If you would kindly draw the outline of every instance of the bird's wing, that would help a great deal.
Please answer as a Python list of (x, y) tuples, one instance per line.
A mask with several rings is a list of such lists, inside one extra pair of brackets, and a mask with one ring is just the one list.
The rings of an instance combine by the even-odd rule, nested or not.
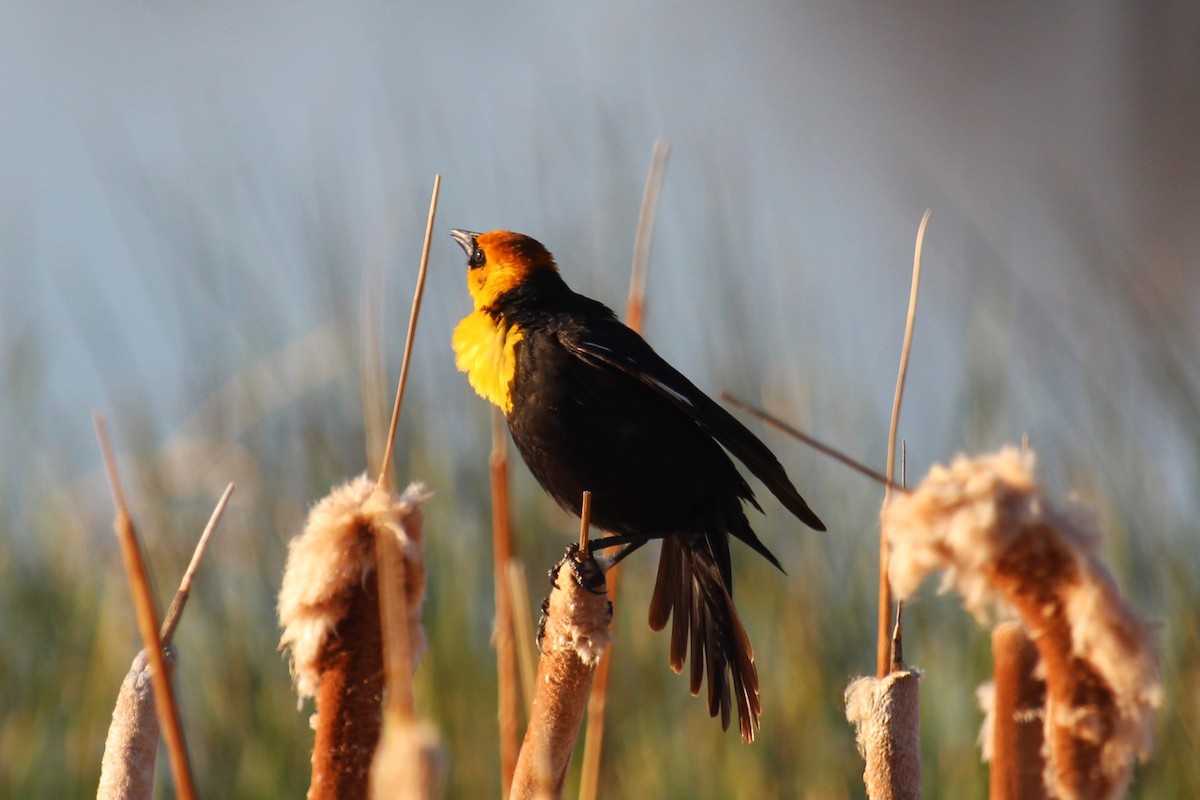
[(749, 469), (796, 517), (815, 530), (825, 530), (825, 526), (796, 490), (779, 461), (761, 440), (662, 358), (635, 332), (614, 319), (603, 324), (591, 319), (586, 327), (559, 330), (559, 340), (567, 350), (593, 367), (615, 371), (635, 379), (650, 388), (687, 414)]

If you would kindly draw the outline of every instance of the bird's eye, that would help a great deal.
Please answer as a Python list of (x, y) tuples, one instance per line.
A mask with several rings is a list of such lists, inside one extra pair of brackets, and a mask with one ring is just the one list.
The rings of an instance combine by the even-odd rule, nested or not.
[(468, 262), (469, 267), (474, 268), (481, 267), (485, 261), (485, 256), (483, 252), (479, 247), (475, 247), (472, 251), (469, 257)]

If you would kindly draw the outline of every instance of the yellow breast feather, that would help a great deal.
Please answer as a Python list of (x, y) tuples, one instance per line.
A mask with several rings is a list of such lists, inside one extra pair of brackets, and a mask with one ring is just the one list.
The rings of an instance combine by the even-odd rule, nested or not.
[(452, 339), (457, 368), (467, 374), (468, 381), (478, 394), (499, 407), (508, 415), (512, 408), (511, 389), (516, 367), (515, 346), (523, 337), (522, 332), (516, 327), (495, 319), (488, 313), (477, 310), (466, 317), (456, 326)]

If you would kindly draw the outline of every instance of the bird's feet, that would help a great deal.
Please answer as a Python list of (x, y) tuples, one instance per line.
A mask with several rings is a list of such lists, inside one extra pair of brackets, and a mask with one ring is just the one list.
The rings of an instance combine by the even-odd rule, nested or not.
[(568, 566), (574, 579), (579, 586), (593, 594), (603, 594), (607, 592), (605, 577), (605, 571), (595, 557), (590, 541), (587, 554), (581, 552), (578, 544), (572, 544), (567, 547), (563, 557), (550, 571), (552, 586), (563, 566)]
[[(592, 594), (603, 595), (607, 593), (607, 586), (605, 578), (605, 571), (595, 557), (594, 552), (589, 552), (586, 557), (582, 556), (578, 544), (573, 544), (567, 547), (563, 557), (549, 572), (552, 591), (556, 585), (556, 581), (564, 566), (569, 568), (571, 576), (580, 587)], [(547, 619), (550, 599), (548, 595), (541, 603), (541, 612), (537, 629), (537, 645), (541, 649)], [(611, 618), (612, 606), (610, 601), (609, 614)]]

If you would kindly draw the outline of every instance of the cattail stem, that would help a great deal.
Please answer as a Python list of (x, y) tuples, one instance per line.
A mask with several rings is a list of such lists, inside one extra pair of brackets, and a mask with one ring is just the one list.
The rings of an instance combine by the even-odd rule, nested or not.
[(409, 577), (399, 542), (393, 535), (375, 535), (375, 542), (379, 587), (380, 617), (387, 705), (386, 711), (403, 724), (412, 721), (414, 712), (412, 643), (409, 622), (411, 612), (407, 601)]
[[(595, 800), (599, 795), (600, 764), (606, 723), (607, 692), (613, 657), (613, 649), (611, 645), (606, 649), (597, 666), (587, 708), (587, 721), (581, 765), (580, 790), (580, 800)], [(619, 563), (607, 571), (606, 576), (610, 604), (615, 601), (621, 570)]]
[(371, 800), (431, 800), (440, 797), (445, 767), (436, 731), (431, 724), (414, 718), (400, 719), (395, 714), (385, 712), (380, 743), (371, 769)]
[(493, 572), (496, 611), (495, 635), (499, 702), (498, 713), (500, 745), (502, 796), (508, 796), (520, 748), (520, 700), (517, 678), (517, 663), (512, 596), (509, 590), (508, 566), (513, 559), (508, 500), (508, 482), (507, 439), (503, 415), (497, 408), (492, 410), (492, 448), (490, 458), (490, 478), (492, 505)]
[(319, 659), (320, 683), (317, 692), (317, 721), (312, 760), (312, 775), (307, 800), (336, 800), (340, 798), (363, 798), (367, 797), (371, 762), (380, 736), (384, 677), (377, 572), (373, 570), (363, 578), (360, 589), (350, 594), (345, 612), (337, 627), (337, 635), (329, 638)]
[(1044, 763), (1042, 755), (1045, 683), (1034, 676), (1039, 656), (1022, 623), (1011, 621), (998, 624), (992, 631), (992, 647), (994, 663), (994, 692), (992, 712), (991, 757), (989, 780), (989, 800), (1044, 800), (1047, 796), (1043, 777)]
[(536, 638), (536, 630), (531, 613), (532, 605), (523, 564), (518, 559), (511, 559), (508, 565), (507, 577), (513, 613), (514, 632), (519, 681), (521, 687), (522, 707), (527, 711), (532, 701), (534, 690), (534, 678), (536, 670), (536, 649), (534, 645)]

